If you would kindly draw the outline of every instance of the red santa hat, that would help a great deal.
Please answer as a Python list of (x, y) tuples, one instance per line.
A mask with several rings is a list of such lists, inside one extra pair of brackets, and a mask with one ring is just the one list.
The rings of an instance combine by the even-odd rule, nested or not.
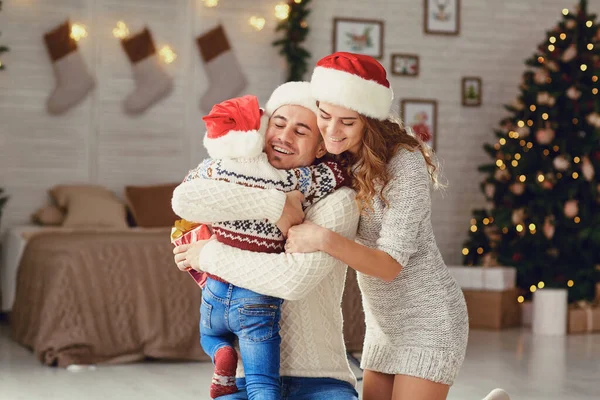
[(266, 115), (270, 117), (279, 107), (286, 105), (296, 105), (304, 107), (312, 111), (316, 115), (318, 111), (315, 98), (311, 94), (311, 86), (310, 82), (300, 81), (295, 82), (288, 82), (281, 85), (274, 90), (267, 103), (265, 109)]
[(207, 131), (204, 140), (204, 145), (211, 158), (248, 158), (255, 157), (262, 153), (264, 146), (264, 135), (259, 132), (261, 118), (263, 111), (259, 106), (257, 96), (247, 95), (242, 97), (230, 99), (215, 105), (208, 114), (202, 118), (206, 125)]
[(342, 52), (336, 52), (319, 60), (311, 78), (311, 93), (316, 100), (344, 107), (355, 111), (363, 115), (380, 120), (388, 119), (393, 98), (393, 92), (387, 79), (384, 67), (372, 57), (364, 55)]

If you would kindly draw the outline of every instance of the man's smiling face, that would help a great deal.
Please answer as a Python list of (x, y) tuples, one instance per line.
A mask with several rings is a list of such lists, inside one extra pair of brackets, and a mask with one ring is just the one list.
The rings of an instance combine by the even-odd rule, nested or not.
[(265, 137), (265, 151), (271, 165), (279, 169), (289, 169), (311, 165), (317, 157), (322, 157), (326, 152), (317, 125), (317, 120), (315, 114), (305, 107), (294, 105), (284, 105), (277, 109), (270, 118)]

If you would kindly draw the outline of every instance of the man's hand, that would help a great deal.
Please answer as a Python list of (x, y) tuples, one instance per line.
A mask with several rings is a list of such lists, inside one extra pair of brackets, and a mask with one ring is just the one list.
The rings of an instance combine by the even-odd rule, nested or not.
[(206, 240), (202, 240), (189, 244), (178, 246), (173, 249), (174, 257), (175, 262), (178, 268), (182, 271), (186, 271), (193, 269), (197, 271), (201, 271), (200, 266), (200, 254), (205, 244), (212, 240), (216, 238), (214, 235), (210, 239)]
[(281, 216), (276, 224), (280, 231), (286, 236), (290, 228), (303, 222), (305, 216), (302, 207), (302, 202), (304, 198), (303, 194), (299, 191), (296, 190), (291, 192), (286, 193), (286, 202)]

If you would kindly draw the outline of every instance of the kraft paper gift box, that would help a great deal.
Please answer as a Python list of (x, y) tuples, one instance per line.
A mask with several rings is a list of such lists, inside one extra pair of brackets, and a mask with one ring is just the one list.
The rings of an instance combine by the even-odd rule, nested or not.
[(477, 290), (504, 291), (516, 288), (516, 269), (513, 267), (483, 267), (473, 266), (469, 267), (461, 266), (452, 266), (448, 269), (458, 283), (461, 288), (465, 290)]
[(567, 330), (569, 334), (587, 333), (600, 332), (600, 304), (596, 304), (585, 302), (578, 302), (569, 306), (568, 315), (568, 321)]
[(516, 288), (500, 291), (478, 290), (463, 290), (467, 306), (469, 318), (469, 326), (473, 329), (485, 329), (496, 330), (519, 326), (521, 325), (521, 305), (517, 302), (518, 292)]

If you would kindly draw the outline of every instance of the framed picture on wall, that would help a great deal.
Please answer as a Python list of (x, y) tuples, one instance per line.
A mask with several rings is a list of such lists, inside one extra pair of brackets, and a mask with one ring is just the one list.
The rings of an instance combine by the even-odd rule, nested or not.
[(404, 122), (405, 126), (410, 127), (417, 136), (436, 151), (437, 133), (437, 101), (428, 99), (402, 99), (400, 109), (401, 117)]
[(333, 52), (340, 51), (356, 53), (367, 55), (380, 59), (383, 55), (384, 22), (380, 20), (352, 19), (348, 18), (334, 18), (333, 39)]
[(462, 105), (468, 107), (477, 107), (481, 106), (482, 102), (482, 79), (479, 77), (462, 77)]
[(424, 0), (424, 31), (428, 34), (453, 35), (458, 35), (460, 31), (460, 0)]
[(419, 56), (414, 54), (393, 53), (391, 56), (391, 64), (392, 62), (391, 71), (394, 76), (395, 75), (415, 77), (419, 75)]

